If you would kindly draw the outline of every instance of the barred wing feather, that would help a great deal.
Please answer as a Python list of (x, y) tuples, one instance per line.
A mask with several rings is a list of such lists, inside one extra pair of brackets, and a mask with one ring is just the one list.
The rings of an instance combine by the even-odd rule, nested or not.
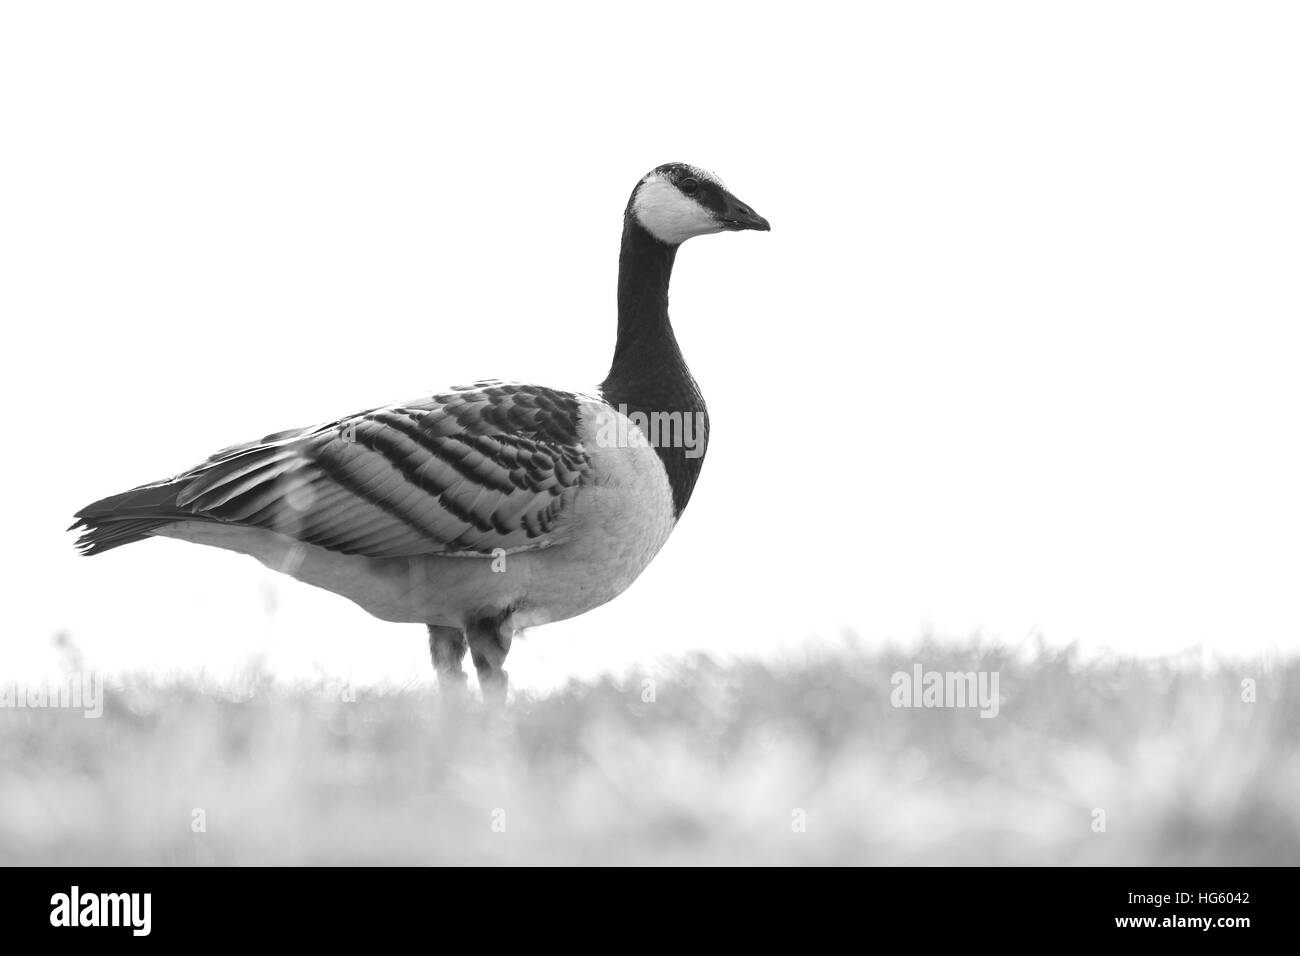
[(478, 554), (544, 548), (565, 540), (566, 520), (579, 487), (591, 478), (589, 457), (579, 436), (581, 394), (514, 383), (483, 382), (418, 401), (380, 407), (319, 427), (278, 433), (256, 442), (233, 446), (169, 481), (144, 486), (89, 506), (77, 515), (85, 531), (78, 543), (90, 554), (139, 539), (152, 529), (177, 520), (204, 520), (271, 530), (336, 551), (375, 557)]

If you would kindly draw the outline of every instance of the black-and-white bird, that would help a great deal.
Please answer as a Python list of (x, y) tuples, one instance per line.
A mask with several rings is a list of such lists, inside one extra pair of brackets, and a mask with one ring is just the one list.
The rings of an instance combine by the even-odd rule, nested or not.
[(282, 432), (225, 449), (187, 472), (92, 503), (77, 513), (78, 547), (92, 555), (152, 536), (172, 537), (252, 555), (271, 568), (349, 598), (381, 620), (425, 624), (439, 682), (464, 683), (462, 660), (469, 649), (485, 696), (505, 696), (505, 658), (516, 630), (573, 617), (613, 599), (634, 581), (664, 544), (689, 500), (703, 461), (709, 431), (705, 401), (681, 354), (667, 314), (670, 277), (678, 247), (693, 235), (771, 228), (706, 170), (675, 162), (658, 167), (637, 183), (625, 211), (619, 267), (617, 340), (609, 374), (591, 394), (518, 383), (481, 382), (417, 400), (374, 408), (325, 425)]

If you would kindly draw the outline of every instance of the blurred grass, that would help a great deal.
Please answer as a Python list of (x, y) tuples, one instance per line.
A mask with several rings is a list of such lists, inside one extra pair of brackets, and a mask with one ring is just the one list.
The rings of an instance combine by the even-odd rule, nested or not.
[[(1300, 864), (1300, 663), (1204, 666), (1187, 660), (1084, 662), (1069, 650), (1023, 655), (975, 644), (881, 651), (854, 647), (784, 666), (690, 659), (657, 675), (654, 703), (643, 703), (641, 679), (572, 686), (540, 698), (519, 697), (503, 712), (482, 707), (476, 697), (442, 700), (435, 690), (361, 693), (345, 702), (335, 687), (281, 687), (254, 673), (237, 691), (139, 679), (107, 685), (103, 718), (85, 719), (75, 711), (0, 708), (0, 864), (495, 863)], [(900, 709), (890, 706), (890, 675), (917, 662), (929, 670), (999, 670), (1002, 701), (999, 717), (982, 720), (975, 710)], [(1258, 702), (1241, 702), (1243, 677), (1258, 681)], [(1091, 830), (1094, 807), (1106, 811), (1106, 833)], [(190, 829), (196, 807), (205, 811), (206, 833)], [(796, 808), (806, 813), (806, 833), (791, 827)]]

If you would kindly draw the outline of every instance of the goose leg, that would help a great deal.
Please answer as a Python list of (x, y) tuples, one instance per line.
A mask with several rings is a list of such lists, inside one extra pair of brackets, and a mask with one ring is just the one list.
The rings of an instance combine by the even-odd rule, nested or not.
[(428, 624), (430, 651), (441, 689), (463, 688), (467, 679), (462, 663), (467, 650), (467, 644), (464, 632), (458, 628)]
[(472, 622), (467, 631), (468, 644), (477, 673), (483, 700), (495, 703), (504, 703), (508, 688), (508, 675), (502, 666), (512, 643), (513, 632), (493, 618), (482, 618)]

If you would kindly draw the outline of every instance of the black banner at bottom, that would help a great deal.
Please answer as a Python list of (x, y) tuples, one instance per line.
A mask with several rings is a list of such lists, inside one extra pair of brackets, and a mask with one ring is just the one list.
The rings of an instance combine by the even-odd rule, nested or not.
[(146, 941), (211, 943), (285, 940), (298, 944), (377, 940), (436, 919), (553, 932), (560, 922), (566, 938), (581, 938), (602, 923), (600, 939), (615, 940), (607, 932), (677, 934), (689, 921), (693, 937), (714, 937), (733, 945), (743, 938), (780, 928), (802, 933), (850, 929), (858, 940), (864, 934), (921, 933), (926, 944), (941, 940), (1130, 939), (1140, 944), (1167, 941), (1180, 946), (1198, 938), (1228, 946), (1282, 935), (1290, 924), (1293, 871), (1287, 869), (1209, 868), (1042, 869), (960, 868), (767, 869), (522, 872), (479, 869), (342, 868), (39, 868), (3, 870), (0, 910), (7, 942), (68, 942), (79, 944)]

